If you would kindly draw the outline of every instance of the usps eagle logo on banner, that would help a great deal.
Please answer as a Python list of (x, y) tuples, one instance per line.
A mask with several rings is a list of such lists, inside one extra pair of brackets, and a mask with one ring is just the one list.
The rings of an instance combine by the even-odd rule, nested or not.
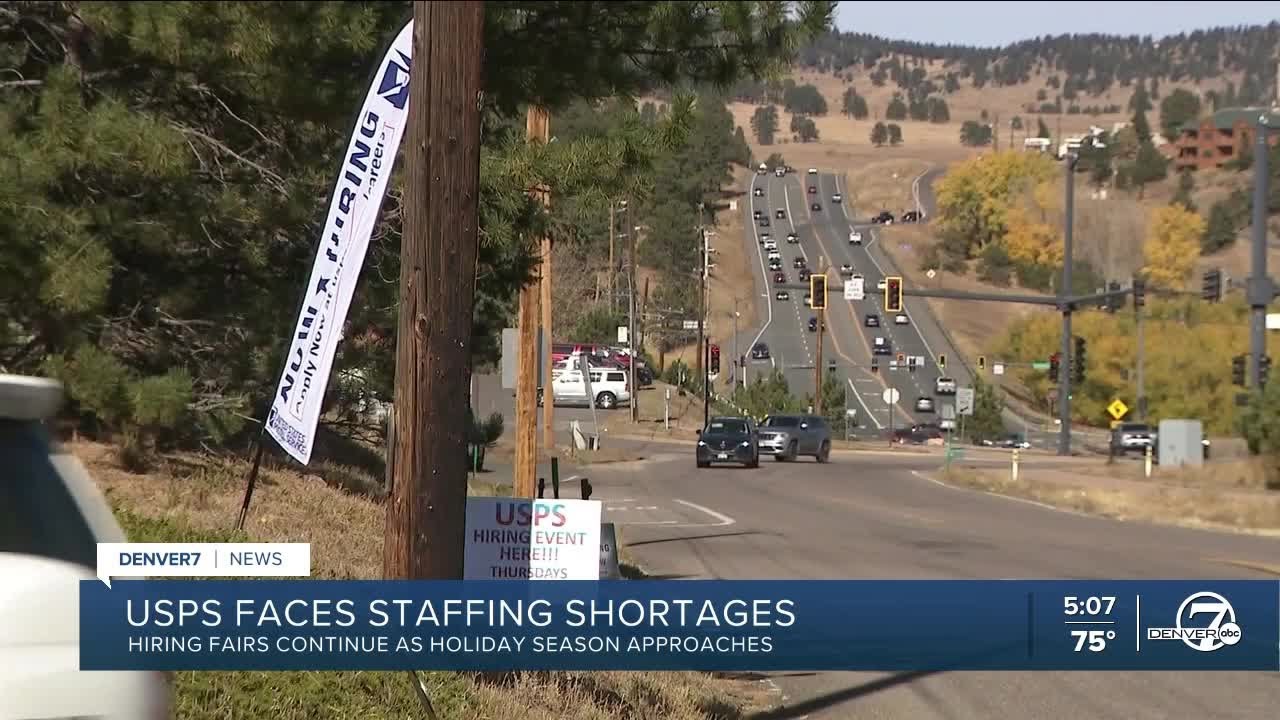
[(407, 114), (412, 48), (412, 20), (400, 32), (383, 59), (366, 96), (341, 165), (315, 259), (296, 322), (284, 368), (270, 408), (265, 429), (293, 458), (306, 465), (309, 461), (335, 352), (385, 193), (386, 187), (403, 135)]

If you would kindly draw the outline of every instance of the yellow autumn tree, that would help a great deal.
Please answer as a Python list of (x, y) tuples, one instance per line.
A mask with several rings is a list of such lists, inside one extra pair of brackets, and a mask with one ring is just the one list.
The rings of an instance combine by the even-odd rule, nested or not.
[(1014, 207), (1007, 210), (1004, 217), (1006, 228), (1004, 244), (1010, 258), (1014, 263), (1028, 265), (1035, 264), (1056, 267), (1062, 260), (1062, 243), (1058, 232), (1048, 224), (1035, 218), (1030, 210), (1022, 207)]
[(1157, 209), (1152, 215), (1143, 249), (1145, 265), (1144, 269), (1148, 282), (1155, 287), (1178, 289), (1184, 288), (1199, 257), (1200, 241), (1205, 229), (1204, 218), (1180, 205), (1174, 204)]
[(976, 252), (990, 242), (1002, 239), (1007, 232), (1009, 209), (1019, 205), (1030, 190), (1051, 180), (1055, 171), (1053, 162), (1042, 154), (1006, 151), (981, 155), (953, 165), (937, 186), (940, 228), (944, 235), (960, 239), (967, 244), (967, 251)]

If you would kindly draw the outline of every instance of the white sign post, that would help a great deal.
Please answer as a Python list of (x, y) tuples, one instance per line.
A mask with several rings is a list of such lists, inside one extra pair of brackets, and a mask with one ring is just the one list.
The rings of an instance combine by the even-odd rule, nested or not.
[(620, 344), (629, 344), (628, 336), (629, 326), (621, 325), (623, 326), (617, 326), (616, 331), (617, 342)]
[(970, 387), (966, 387), (957, 389), (956, 398), (956, 412), (960, 415), (972, 416), (974, 411), (975, 393), (974, 389)]
[(700, 323), (696, 320), (684, 320), (682, 323), (682, 329), (687, 330), (697, 330)]
[(466, 506), (465, 533), (464, 580), (599, 580), (601, 564), (601, 502), (578, 500), (535, 500), (516, 498), (468, 497)]

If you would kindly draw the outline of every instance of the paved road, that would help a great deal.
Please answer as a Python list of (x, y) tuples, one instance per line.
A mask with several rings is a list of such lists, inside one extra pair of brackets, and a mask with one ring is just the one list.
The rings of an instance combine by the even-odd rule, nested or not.
[[(625, 471), (600, 470), (591, 478), (608, 520), (621, 525), (625, 543), (646, 567), (663, 578), (810, 579), (1265, 578), (1262, 574), (1223, 561), (1275, 563), (1280, 551), (1277, 540), (1113, 521), (1054, 511), (1028, 503), (935, 484), (911, 472), (937, 468), (937, 458), (837, 454), (830, 465), (763, 463), (759, 470), (694, 470), (690, 448), (688, 458)], [(988, 720), (1003, 718), (1079, 718), (1129, 720), (1179, 718), (1274, 718), (1280, 702), (1280, 683), (1272, 673), (969, 673), (922, 674), (842, 673), (792, 673), (773, 676), (787, 698), (787, 706), (770, 718), (934, 718)]]

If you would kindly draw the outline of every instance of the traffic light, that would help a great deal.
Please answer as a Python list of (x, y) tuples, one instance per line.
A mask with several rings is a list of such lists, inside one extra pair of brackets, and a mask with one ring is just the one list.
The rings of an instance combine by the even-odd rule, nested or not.
[(985, 356), (979, 356), (977, 360), (977, 365), (979, 370), (985, 370), (986, 366), (986, 360)]
[(1121, 292), (1121, 286), (1119, 282), (1113, 281), (1108, 284), (1108, 292), (1112, 293), (1106, 303), (1106, 311), (1113, 314), (1118, 310), (1123, 308), (1125, 304), (1125, 297)]
[(1259, 370), (1261, 385), (1265, 386), (1267, 382), (1271, 365), (1271, 358), (1267, 355), (1263, 355), (1261, 359)]
[(1215, 269), (1204, 272), (1202, 286), (1202, 299), (1208, 302), (1219, 302), (1222, 298), (1222, 274), (1221, 269)]
[(1076, 383), (1083, 383), (1085, 378), (1087, 362), (1086, 357), (1086, 342), (1085, 338), (1078, 336), (1074, 336), (1074, 347), (1072, 371), (1072, 380)]
[(1057, 382), (1060, 372), (1060, 353), (1055, 353), (1050, 356), (1050, 367), (1049, 376), (1050, 382), (1055, 383)]
[(810, 293), (811, 297), (810, 304), (811, 308), (817, 310), (825, 310), (827, 305), (827, 276), (824, 274), (812, 274), (810, 277)]
[(937, 358), (938, 367), (941, 369), (945, 369), (946, 365), (946, 354), (940, 354)]
[(1246, 384), (1246, 356), (1239, 355), (1232, 358), (1232, 384), (1243, 388)]
[(1135, 308), (1139, 308), (1145, 306), (1145, 280), (1140, 277), (1133, 277), (1133, 291)]
[(720, 350), (719, 346), (715, 344), (710, 344), (710, 372), (717, 375), (720, 371)]
[(886, 278), (885, 295), (885, 308), (886, 312), (901, 312), (902, 308), (902, 300), (903, 294), (902, 277), (894, 276)]

